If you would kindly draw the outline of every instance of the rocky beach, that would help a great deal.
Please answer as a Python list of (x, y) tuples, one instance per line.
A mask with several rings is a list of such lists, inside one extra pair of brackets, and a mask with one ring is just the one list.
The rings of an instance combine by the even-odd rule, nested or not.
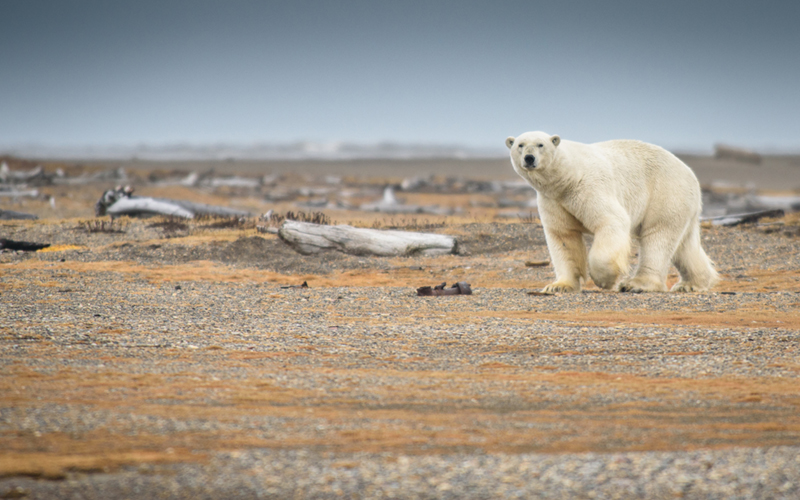
[[(619, 294), (587, 285), (581, 294), (536, 295), (553, 277), (532, 190), (518, 181), (506, 160), (370, 160), (318, 162), (40, 162), (5, 158), (7, 192), (30, 193), (0, 198), (0, 208), (38, 218), (0, 220), (0, 239), (49, 245), (36, 251), (5, 249), (0, 260), (0, 498), (797, 498), (800, 494), (800, 219), (793, 209), (800, 187), (800, 158), (766, 156), (760, 164), (700, 156), (684, 158), (704, 185), (703, 245), (721, 273), (722, 282), (707, 293)], [(458, 239), (456, 254), (396, 256), (351, 255), (334, 251), (302, 256), (274, 234), (282, 219), (323, 213), (325, 223), (442, 234)], [(234, 208), (250, 214), (238, 217), (99, 217), (93, 211), (104, 190), (130, 184), (137, 195)], [(715, 223), (712, 217), (772, 208), (784, 209), (785, 215), (729, 226)], [(419, 297), (417, 287), (469, 282), (472, 295)]]

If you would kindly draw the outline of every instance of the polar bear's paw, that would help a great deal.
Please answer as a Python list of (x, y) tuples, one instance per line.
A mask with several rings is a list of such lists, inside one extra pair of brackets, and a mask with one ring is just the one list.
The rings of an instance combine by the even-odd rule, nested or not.
[(636, 278), (621, 281), (616, 288), (619, 292), (637, 293), (648, 292), (662, 292), (666, 291), (664, 284), (658, 281), (647, 279), (643, 279), (634, 277)]
[(671, 288), (671, 292), (702, 292), (708, 290), (708, 286), (703, 286), (689, 282), (680, 281)]
[(570, 282), (564, 281), (556, 281), (545, 286), (542, 290), (543, 293), (563, 293), (580, 292), (580, 286)]
[(647, 291), (642, 287), (634, 284), (630, 282), (622, 282), (617, 287), (617, 291), (621, 292), (634, 293), (641, 293)]

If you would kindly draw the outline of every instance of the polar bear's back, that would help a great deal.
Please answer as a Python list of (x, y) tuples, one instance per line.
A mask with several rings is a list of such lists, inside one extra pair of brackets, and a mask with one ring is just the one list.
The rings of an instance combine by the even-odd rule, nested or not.
[(699, 194), (699, 185), (696, 177), (690, 168), (682, 161), (670, 152), (659, 146), (635, 140), (613, 140), (587, 145), (602, 156), (614, 170), (616, 175), (630, 176), (632, 179), (636, 179), (651, 187), (663, 182), (668, 182), (674, 186), (677, 184)]
[(683, 162), (670, 152), (659, 146), (635, 140), (612, 140), (591, 144), (590, 146), (609, 159), (613, 159), (612, 163), (620, 170), (640, 169), (644, 168), (649, 174), (656, 174), (664, 172), (674, 175), (687, 175), (694, 178), (693, 172)]
[(658, 213), (670, 206), (672, 210), (699, 214), (702, 206), (702, 199), (698, 181), (691, 169), (677, 157), (662, 147), (636, 140), (613, 140), (586, 145), (607, 161), (607, 165), (613, 170), (613, 176), (617, 179), (616, 186), (634, 220), (645, 217), (645, 207), (659, 207)]

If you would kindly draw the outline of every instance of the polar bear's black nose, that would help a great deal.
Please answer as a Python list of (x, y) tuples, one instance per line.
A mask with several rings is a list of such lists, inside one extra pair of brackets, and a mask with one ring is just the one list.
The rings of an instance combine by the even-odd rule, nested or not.
[(525, 163), (527, 166), (531, 166), (533, 165), (535, 161), (535, 157), (534, 156), (529, 154), (530, 155), (525, 155), (524, 159)]

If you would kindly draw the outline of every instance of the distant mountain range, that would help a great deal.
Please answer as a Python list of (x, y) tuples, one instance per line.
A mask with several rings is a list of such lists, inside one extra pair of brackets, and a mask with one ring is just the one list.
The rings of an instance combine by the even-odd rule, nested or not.
[(182, 144), (119, 146), (61, 146), (27, 145), (11, 147), (0, 147), (0, 154), (40, 159), (125, 160), (133, 159), (166, 161), (173, 160), (302, 160), (309, 159), (332, 160), (375, 159), (461, 158), (500, 158), (508, 154), (502, 146), (495, 148), (473, 148), (455, 145), (426, 145), (389, 143), (363, 144), (340, 142), (321, 143), (311, 142), (297, 142), (281, 144), (258, 143), (254, 144)]

